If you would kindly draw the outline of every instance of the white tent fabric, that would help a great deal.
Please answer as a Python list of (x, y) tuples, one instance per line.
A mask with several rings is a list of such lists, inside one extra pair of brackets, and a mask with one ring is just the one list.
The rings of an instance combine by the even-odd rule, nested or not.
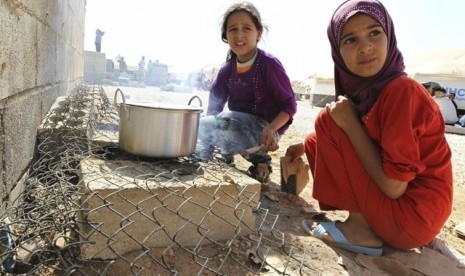
[[(413, 78), (422, 83), (433, 81), (438, 83), (445, 88), (448, 93), (455, 93), (456, 96), (455, 101), (457, 104), (459, 109), (465, 110), (465, 49), (446, 49), (442, 50), (437, 50), (421, 53), (410, 59), (405, 59), (406, 69), (407, 73)], [(313, 79), (319, 83), (329, 83), (328, 80), (333, 78), (333, 74), (328, 72), (322, 72), (314, 74)], [(329, 89), (322, 91), (316, 87), (312, 87), (312, 93), (317, 94), (328, 94)]]

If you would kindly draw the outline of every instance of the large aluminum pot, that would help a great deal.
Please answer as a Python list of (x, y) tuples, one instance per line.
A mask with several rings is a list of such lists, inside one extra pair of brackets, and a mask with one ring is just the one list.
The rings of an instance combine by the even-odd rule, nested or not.
[[(122, 150), (137, 155), (149, 157), (169, 158), (187, 156), (194, 152), (197, 140), (200, 115), (203, 112), (201, 99), (197, 96), (193, 96), (189, 101), (187, 106), (171, 104), (165, 104), (153, 102), (145, 103), (126, 103), (123, 92), (118, 88), (115, 93), (114, 98), (114, 102), (119, 109), (119, 145)], [(190, 105), (195, 98), (200, 102), (200, 107), (195, 107)], [(117, 96), (119, 92), (123, 99), (122, 103), (117, 104)]]

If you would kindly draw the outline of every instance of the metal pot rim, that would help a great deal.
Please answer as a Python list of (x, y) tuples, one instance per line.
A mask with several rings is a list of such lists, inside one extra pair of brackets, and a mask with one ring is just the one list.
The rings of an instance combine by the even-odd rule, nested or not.
[(185, 105), (170, 104), (155, 102), (139, 102), (135, 103), (127, 102), (126, 103), (127, 106), (152, 109), (157, 109), (169, 111), (187, 111), (202, 112), (203, 110), (202, 108), (193, 106)]

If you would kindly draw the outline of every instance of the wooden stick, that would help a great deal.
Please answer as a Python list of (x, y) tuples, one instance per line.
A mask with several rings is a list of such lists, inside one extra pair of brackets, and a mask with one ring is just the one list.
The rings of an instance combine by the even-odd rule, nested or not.
[(240, 154), (246, 159), (249, 159), (250, 157), (250, 155), (257, 153), (262, 149), (263, 145), (258, 145), (260, 146), (256, 146), (245, 150)]

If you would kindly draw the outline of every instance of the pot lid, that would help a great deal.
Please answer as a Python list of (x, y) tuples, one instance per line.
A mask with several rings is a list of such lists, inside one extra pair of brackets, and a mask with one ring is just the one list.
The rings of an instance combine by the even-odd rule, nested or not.
[(152, 108), (165, 110), (176, 111), (203, 111), (203, 108), (198, 106), (185, 105), (170, 103), (150, 102), (126, 102), (126, 105), (131, 106), (146, 108)]

